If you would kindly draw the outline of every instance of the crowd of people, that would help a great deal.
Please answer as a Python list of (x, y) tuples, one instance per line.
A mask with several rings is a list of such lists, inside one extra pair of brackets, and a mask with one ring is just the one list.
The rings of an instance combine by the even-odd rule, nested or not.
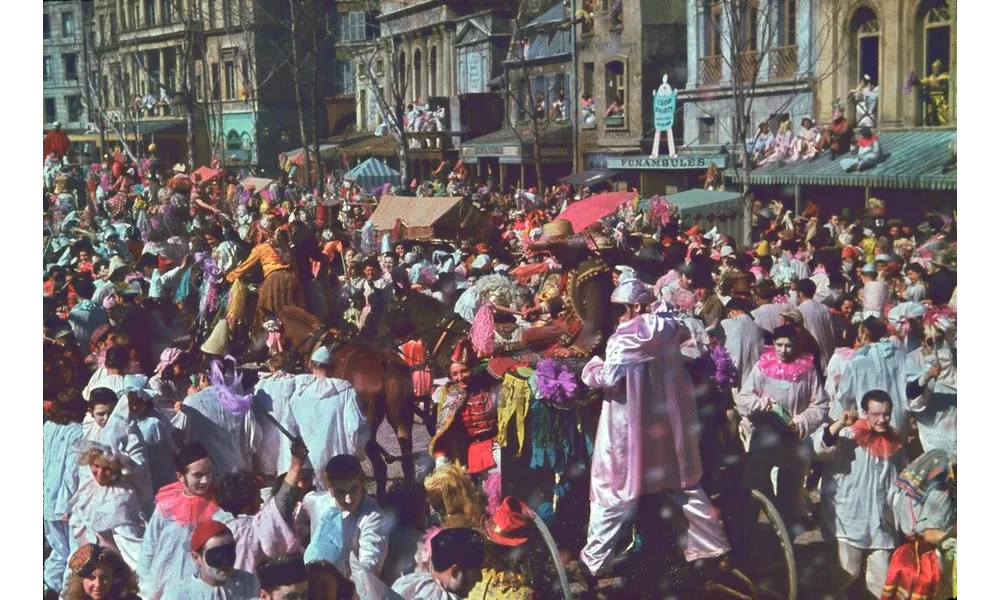
[[(707, 577), (738, 587), (741, 578), (729, 558), (734, 549), (712, 504), (720, 441), (705, 433), (705, 406), (711, 404), (742, 457), (742, 483), (772, 497), (792, 537), (819, 526), (835, 564), (817, 592), (837, 596), (855, 585), (880, 598), (951, 597), (956, 558), (957, 388), (957, 226), (954, 213), (887, 219), (885, 205), (874, 199), (861, 211), (825, 214), (813, 203), (799, 216), (779, 204), (754, 203), (752, 244), (681, 223), (668, 198), (626, 202), (616, 213), (579, 232), (558, 213), (595, 192), (566, 185), (508, 192), (470, 177), (461, 163), (410, 186), (364, 190), (331, 174), (313, 190), (283, 178), (259, 190), (226, 170), (163, 165), (152, 156), (135, 160), (118, 151), (99, 164), (73, 167), (55, 148), (43, 162), (44, 248), (44, 588), (67, 599), (546, 598), (569, 576), (592, 593), (660, 531), (641, 509), (652, 496), (677, 504), (686, 525), (677, 542), (678, 556), (695, 574), (678, 589), (692, 598)], [(431, 433), (429, 466), (372, 496), (363, 463), (377, 423), (354, 375), (373, 366), (339, 359), (351, 339), (377, 345), (410, 366), (415, 403)], [(446, 242), (405, 240), (395, 231), (377, 231), (369, 216), (384, 195), (470, 196), (486, 224), (479, 237)], [(467, 334), (424, 342), (385, 325), (386, 316), (420, 296), (445, 306)], [(344, 335), (344, 343), (294, 343), (282, 314), (301, 310)], [(583, 517), (577, 541), (561, 514), (572, 510), (573, 465), (583, 465)], [(518, 468), (559, 473), (544, 494), (517, 493), (524, 478), (504, 475)], [(807, 491), (819, 492), (819, 508), (809, 506)]]

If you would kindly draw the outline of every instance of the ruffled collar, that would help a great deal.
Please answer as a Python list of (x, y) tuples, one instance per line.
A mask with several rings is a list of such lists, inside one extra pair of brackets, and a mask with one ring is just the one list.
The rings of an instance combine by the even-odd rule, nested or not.
[(801, 353), (796, 359), (789, 363), (782, 362), (776, 355), (773, 349), (768, 349), (759, 357), (758, 366), (762, 373), (769, 378), (785, 381), (796, 382), (804, 379), (813, 368), (813, 356), (808, 353)]
[(852, 427), (853, 432), (856, 443), (874, 457), (884, 459), (893, 456), (903, 445), (897, 432), (890, 427), (885, 433), (880, 433), (873, 430), (867, 420), (859, 419)]
[(180, 481), (164, 486), (156, 495), (155, 501), (158, 509), (165, 515), (183, 525), (194, 525), (210, 519), (220, 510), (214, 499), (215, 491), (214, 486), (207, 496), (186, 496), (183, 491), (183, 485)]
[(142, 522), (135, 489), (121, 479), (108, 486), (102, 486), (89, 473), (88, 469), (79, 489), (71, 501), (71, 513), (86, 524), (93, 532), (109, 531), (120, 525), (129, 523), (138, 524)]

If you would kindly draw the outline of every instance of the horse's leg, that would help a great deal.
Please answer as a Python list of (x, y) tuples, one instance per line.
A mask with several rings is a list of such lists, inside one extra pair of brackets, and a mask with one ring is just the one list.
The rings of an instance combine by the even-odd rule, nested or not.
[(414, 405), (415, 399), (412, 388), (412, 379), (409, 373), (390, 369), (386, 371), (385, 402), (387, 419), (394, 432), (399, 445), (402, 458), (402, 469), (405, 482), (412, 482), (415, 478), (415, 469), (411, 433), (414, 420)]
[(385, 415), (383, 407), (384, 403), (381, 397), (384, 393), (380, 391), (375, 397), (369, 398), (366, 403), (365, 417), (371, 429), (371, 436), (365, 447), (365, 453), (372, 465), (373, 477), (376, 483), (376, 497), (378, 501), (382, 500), (386, 491), (387, 477), (387, 466), (381, 454), (377, 439), (377, 434)]

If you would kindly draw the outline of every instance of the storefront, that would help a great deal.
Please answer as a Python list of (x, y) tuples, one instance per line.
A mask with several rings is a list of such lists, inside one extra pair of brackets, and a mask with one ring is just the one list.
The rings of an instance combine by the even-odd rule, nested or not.
[(501, 190), (520, 185), (523, 189), (553, 185), (558, 179), (569, 175), (573, 172), (572, 127), (569, 123), (545, 123), (539, 125), (539, 152), (543, 186), (539, 186), (534, 156), (534, 140), (533, 127), (530, 123), (520, 125), (518, 130), (508, 128), (462, 143), (461, 158), (483, 180), (491, 171), (495, 182)]
[[(721, 170), (727, 166), (727, 155), (684, 155), (672, 158), (664, 155), (652, 159), (649, 155), (623, 155), (605, 154), (588, 161), (588, 168), (600, 168), (623, 172), (621, 178), (626, 184), (639, 190), (642, 197), (646, 198), (659, 194), (672, 194), (685, 190), (704, 187), (703, 177), (709, 166), (713, 164)], [(595, 155), (589, 154), (588, 159)]]

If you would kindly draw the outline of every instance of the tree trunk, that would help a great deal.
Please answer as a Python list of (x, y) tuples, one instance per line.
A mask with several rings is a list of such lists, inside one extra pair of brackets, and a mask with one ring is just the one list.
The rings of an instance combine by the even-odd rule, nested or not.
[(295, 5), (297, 0), (289, 0), (291, 27), (291, 42), (293, 82), (298, 122), (303, 153), (304, 180), (306, 187), (311, 187), (310, 158), (310, 152), (308, 146), (308, 139), (306, 135), (304, 109), (302, 98), (297, 47), (297, 31)]
[(313, 0), (313, 9), (312, 29), (313, 35), (313, 68), (312, 72), (313, 108), (313, 140), (317, 165), (317, 187), (322, 195), (325, 178), (325, 166), (321, 154), (321, 138), (326, 138), (325, 134), (321, 135), (322, 110), (326, 110), (322, 101), (322, 91), (320, 87), (319, 66), (319, 32), (320, 14), (318, 2)]

